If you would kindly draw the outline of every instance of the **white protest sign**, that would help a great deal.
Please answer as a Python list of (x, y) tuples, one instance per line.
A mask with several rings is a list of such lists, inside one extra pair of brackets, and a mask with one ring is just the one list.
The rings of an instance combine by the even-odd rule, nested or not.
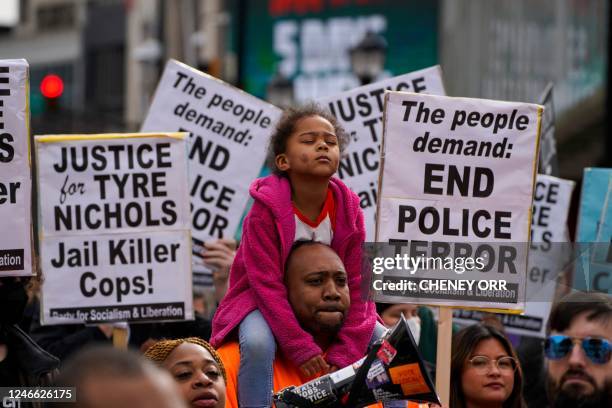
[[(526, 302), (523, 315), (498, 315), (508, 333), (544, 338), (548, 318), (557, 287), (557, 279), (562, 270), (570, 261), (571, 249), (567, 240), (566, 225), (574, 182), (550, 176), (538, 174), (535, 185), (531, 229), (531, 239), (528, 262)], [(482, 312), (467, 310), (456, 310), (454, 316), (457, 322), (469, 324), (482, 320)]]
[(382, 120), (384, 101), (384, 92), (388, 90), (445, 95), (441, 74), (441, 70), (439, 66), (429, 68), (391, 78), (318, 100), (320, 104), (328, 108), (350, 135), (350, 142), (340, 162), (337, 176), (359, 196), (361, 208), (364, 212), (366, 231), (366, 241), (374, 241), (376, 200), (378, 185), (380, 146), (383, 131)]
[(25, 60), (0, 60), (0, 232), (0, 276), (23, 276), (32, 275), (31, 232), (31, 176), (29, 146), (29, 67)]
[(377, 216), (377, 241), (392, 243), (397, 252), (387, 265), (378, 265), (373, 282), (378, 301), (423, 303), (445, 306), (485, 307), (520, 311), (524, 305), (530, 217), (542, 107), (538, 105), (398, 92), (388, 92), (385, 97), (384, 132), (381, 156), (381, 180)]
[(183, 320), (193, 318), (191, 275), (191, 245), (188, 196), (186, 133), (161, 134), (130, 134), (47, 136), (36, 136), (36, 149), (38, 161), (38, 182), (41, 199), (39, 205), (41, 232), (41, 264), (45, 278), (42, 289), (43, 324), (90, 323), (118, 321)]
[[(265, 160), (267, 141), (281, 113), (280, 109), (217, 79), (171, 59), (167, 64), (141, 131), (145, 132), (168, 131), (189, 131), (189, 152), (191, 219), (193, 237), (203, 241), (224, 237), (232, 238), (236, 232), (249, 197), (248, 190), (250, 184), (259, 174)], [(195, 261), (194, 273), (206, 273), (204, 266)]]

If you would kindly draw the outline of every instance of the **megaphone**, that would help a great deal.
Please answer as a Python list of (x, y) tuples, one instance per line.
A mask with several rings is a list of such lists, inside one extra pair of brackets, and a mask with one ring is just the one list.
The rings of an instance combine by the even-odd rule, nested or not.
[(366, 356), (354, 363), (335, 372), (322, 376), (300, 386), (287, 387), (274, 395), (275, 408), (324, 408), (363, 407), (377, 402), (406, 400), (441, 404), (409, 328), (403, 314), (397, 324), (381, 339), (374, 343)]

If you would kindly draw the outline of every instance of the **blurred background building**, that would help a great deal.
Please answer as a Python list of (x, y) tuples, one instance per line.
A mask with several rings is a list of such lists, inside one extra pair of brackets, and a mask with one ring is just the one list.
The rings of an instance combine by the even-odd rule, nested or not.
[(561, 177), (580, 178), (583, 167), (601, 164), (610, 165), (610, 148), (606, 126), (606, 108), (609, 115), (610, 104), (606, 104), (606, 86), (608, 74), (610, 8), (607, 0), (530, 0), (496, 1), (478, 0), (460, 1), (444, 0), (440, 26), (441, 61), (448, 93), (452, 95), (531, 102), (537, 102), (548, 81), (554, 83), (554, 102)]
[[(607, 0), (169, 0), (3, 0), (0, 9), (0, 58), (27, 58), (31, 67), (31, 101), (33, 134), (64, 132), (101, 132), (137, 130), (144, 116), (166, 59), (175, 58), (233, 84), (257, 96), (282, 104), (291, 100), (299, 102), (338, 92), (369, 82), (441, 63), (448, 95), (536, 102), (548, 82), (554, 82), (554, 100), (561, 177), (580, 179), (583, 166), (612, 166), (610, 137), (609, 46), (610, 5)], [(40, 85), (48, 74), (56, 74), (64, 84), (60, 97), (45, 97)]]

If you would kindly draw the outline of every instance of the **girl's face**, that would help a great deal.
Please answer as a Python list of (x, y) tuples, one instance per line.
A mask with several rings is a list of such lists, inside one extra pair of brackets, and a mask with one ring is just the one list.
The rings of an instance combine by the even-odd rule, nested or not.
[(481, 341), (473, 351), (464, 366), (461, 378), (461, 384), (467, 406), (501, 406), (508, 398), (512, 392), (514, 385), (514, 373), (515, 369), (512, 360), (507, 360), (509, 356), (502, 345), (498, 340), (491, 338)]
[(173, 350), (163, 363), (163, 365), (171, 374), (177, 383), (185, 400), (190, 407), (219, 408), (225, 407), (226, 386), (220, 370), (215, 360), (207, 350), (199, 345), (191, 343), (183, 343)]
[(318, 177), (330, 178), (338, 169), (340, 152), (338, 141), (334, 128), (329, 121), (319, 116), (311, 116), (300, 119), (296, 124), (294, 131), (287, 140), (286, 151), (275, 158), (278, 169), (291, 175), (304, 175)]

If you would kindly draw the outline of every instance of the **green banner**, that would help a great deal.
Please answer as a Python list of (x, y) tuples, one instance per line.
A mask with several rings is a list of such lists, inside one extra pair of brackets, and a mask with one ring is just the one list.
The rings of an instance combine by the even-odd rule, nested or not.
[(298, 101), (318, 98), (347, 90), (360, 84), (352, 73), (348, 50), (360, 41), (368, 31), (373, 31), (386, 39), (389, 47), (383, 76), (394, 76), (438, 64), (438, 25), (439, 1), (395, 0), (257, 0), (240, 1), (236, 0), (233, 9), (234, 35), (241, 64), (240, 81), (246, 91), (260, 97), (266, 97), (266, 87), (276, 69), (294, 81), (295, 96)]

